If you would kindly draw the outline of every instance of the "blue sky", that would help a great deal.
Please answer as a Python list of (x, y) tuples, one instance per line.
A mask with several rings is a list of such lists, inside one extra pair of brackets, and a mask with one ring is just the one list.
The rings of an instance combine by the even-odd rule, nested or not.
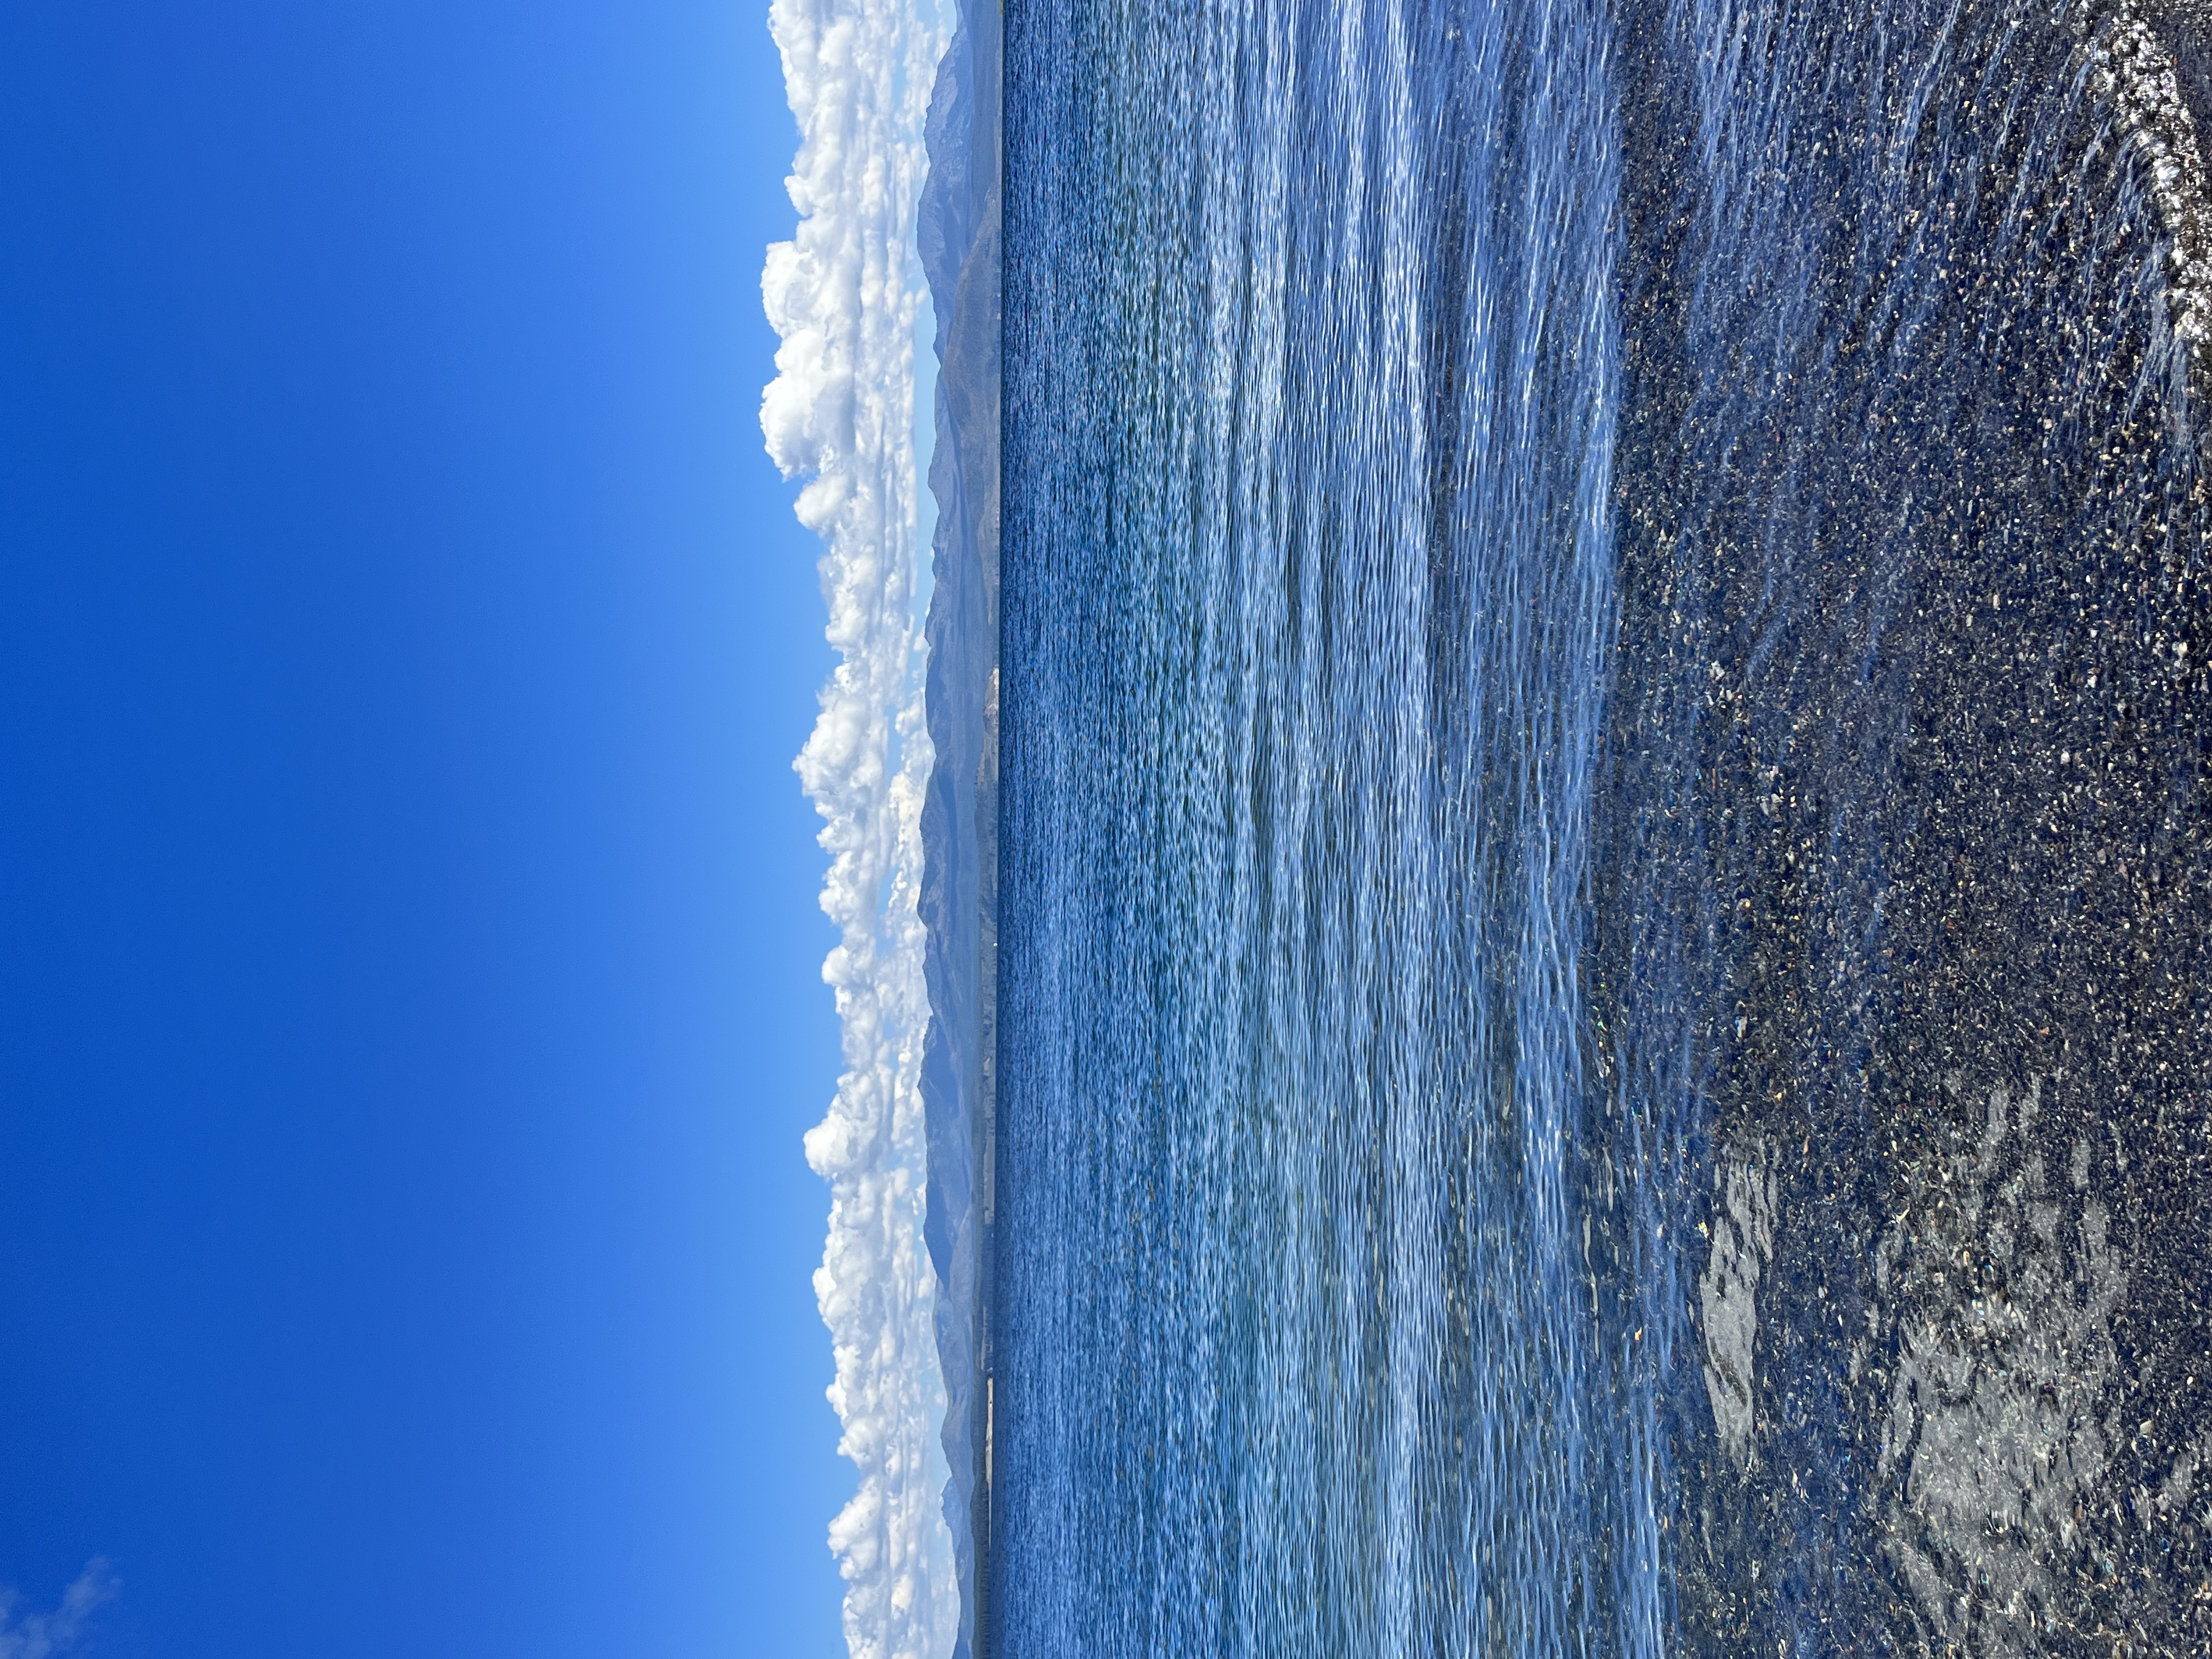
[(838, 1063), (812, 816), (790, 770), (828, 665), (811, 542), (762, 451), (756, 413), (774, 348), (757, 297), (761, 250), (793, 222), (781, 184), (795, 141), (761, 8), (484, 0), (127, 5), (0, 7), (0, 1581), (44, 1608), (98, 1555), (123, 1583), (81, 1652), (150, 1656), (830, 1655), (842, 1650), (824, 1525), (850, 1486), (822, 1391), (831, 1364), (809, 1287), (828, 1200), (798, 1146), (828, 1101)]

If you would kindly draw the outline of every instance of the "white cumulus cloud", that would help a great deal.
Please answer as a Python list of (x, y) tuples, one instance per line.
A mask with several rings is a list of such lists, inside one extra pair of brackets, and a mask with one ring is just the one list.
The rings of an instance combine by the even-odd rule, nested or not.
[(831, 1186), (829, 1236), (814, 1287), (834, 1347), (842, 1451), (859, 1467), (859, 1489), (828, 1534), (847, 1583), (844, 1630), (854, 1659), (942, 1659), (958, 1630), (959, 1594), (940, 1502), (946, 1475), (939, 1437), (945, 1401), (933, 1327), (934, 1283), (924, 1246), (926, 1142), (918, 1079), (927, 1012), (916, 902), (921, 876), (920, 809), (932, 755), (921, 710), (921, 642), (914, 616), (916, 572), (914, 341), (924, 289), (915, 249), (914, 213), (926, 167), (922, 130), (934, 67), (945, 43), (941, 20), (915, 0), (772, 0), (770, 21), (802, 141), (787, 187), (800, 217), (794, 239), (769, 247), (763, 278), (765, 312), (782, 340), (761, 414), (769, 453), (788, 477), (806, 477), (797, 514), (825, 543), (820, 574), (837, 662), (796, 769), (825, 822), (819, 838), (831, 861), (821, 902), (841, 934), (823, 969), (837, 998), (846, 1067), (827, 1117), (805, 1138), (808, 1162)]

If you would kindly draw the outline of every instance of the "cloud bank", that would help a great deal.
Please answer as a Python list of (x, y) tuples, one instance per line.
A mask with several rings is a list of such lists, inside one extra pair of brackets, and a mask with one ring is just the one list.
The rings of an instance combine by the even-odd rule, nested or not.
[(0, 1589), (0, 1659), (57, 1659), (76, 1650), (93, 1614), (118, 1595), (121, 1583), (105, 1558), (94, 1558), (64, 1592), (58, 1607), (48, 1613), (19, 1614), (20, 1594), (11, 1589)]
[(921, 708), (922, 653), (915, 617), (915, 337), (923, 288), (915, 246), (915, 207), (924, 174), (923, 127), (933, 71), (945, 44), (942, 24), (912, 0), (773, 0), (769, 20), (802, 142), (787, 187), (800, 216), (795, 237), (769, 247), (763, 283), (766, 313), (782, 340), (761, 414), (769, 453), (787, 477), (808, 477), (796, 510), (826, 544), (820, 572), (839, 664), (821, 694), (818, 722), (795, 765), (825, 823), (819, 838), (831, 861), (821, 902), (841, 934), (823, 969), (837, 998), (846, 1068), (826, 1119), (805, 1137), (805, 1157), (832, 1188), (829, 1236), (814, 1288), (836, 1351), (836, 1376), (828, 1395), (843, 1425), (840, 1450), (859, 1467), (859, 1491), (829, 1530), (847, 1584), (843, 1627), (854, 1659), (943, 1659), (959, 1625), (959, 1595), (940, 1499), (947, 1474), (939, 1438), (945, 1407), (933, 1332), (935, 1285), (923, 1248), (927, 1149), (918, 1079), (927, 1018), (919, 894), (921, 805), (933, 756)]

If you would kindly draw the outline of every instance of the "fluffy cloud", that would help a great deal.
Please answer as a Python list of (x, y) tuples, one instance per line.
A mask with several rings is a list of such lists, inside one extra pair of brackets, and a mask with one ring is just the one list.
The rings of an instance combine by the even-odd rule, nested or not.
[(64, 1592), (59, 1606), (50, 1613), (19, 1613), (20, 1595), (12, 1589), (0, 1589), (0, 1659), (58, 1659), (76, 1650), (86, 1632), (91, 1615), (118, 1593), (121, 1583), (105, 1559), (94, 1558)]
[(827, 1118), (805, 1138), (807, 1159), (832, 1188), (829, 1237), (814, 1285), (836, 1357), (830, 1396), (844, 1427), (840, 1449), (859, 1466), (859, 1492), (829, 1530), (847, 1583), (844, 1628), (854, 1659), (939, 1659), (951, 1649), (960, 1612), (949, 1535), (939, 1504), (946, 1474), (939, 1438), (945, 1402), (933, 1328), (934, 1284), (922, 1243), (927, 1144), (917, 1080), (927, 1013), (916, 901), (921, 874), (920, 806), (932, 757), (921, 710), (921, 641), (915, 623), (916, 477), (913, 449), (915, 319), (923, 291), (914, 245), (914, 214), (925, 167), (922, 122), (944, 31), (909, 0), (773, 0), (769, 19), (803, 142), (787, 187), (801, 218), (794, 239), (769, 248), (763, 279), (765, 311), (782, 340), (761, 415), (769, 452), (787, 477), (807, 477), (797, 512), (825, 543), (821, 574), (831, 643), (841, 655), (796, 769), (825, 822), (819, 838), (831, 861), (821, 902), (841, 934), (823, 969), (837, 998), (846, 1067)]

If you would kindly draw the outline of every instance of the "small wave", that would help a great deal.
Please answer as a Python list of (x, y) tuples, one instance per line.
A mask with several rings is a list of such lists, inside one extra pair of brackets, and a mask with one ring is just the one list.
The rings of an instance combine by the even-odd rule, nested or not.
[(2135, 0), (2119, 0), (2092, 35), (2087, 47), (2093, 88), (2111, 103), (2124, 143), (2140, 155), (2144, 181), (2171, 244), (2166, 260), (2166, 289), (2173, 331), (2191, 350), (2201, 354), (2212, 337), (2212, 206), (2196, 122), (2181, 92), (2174, 57)]

